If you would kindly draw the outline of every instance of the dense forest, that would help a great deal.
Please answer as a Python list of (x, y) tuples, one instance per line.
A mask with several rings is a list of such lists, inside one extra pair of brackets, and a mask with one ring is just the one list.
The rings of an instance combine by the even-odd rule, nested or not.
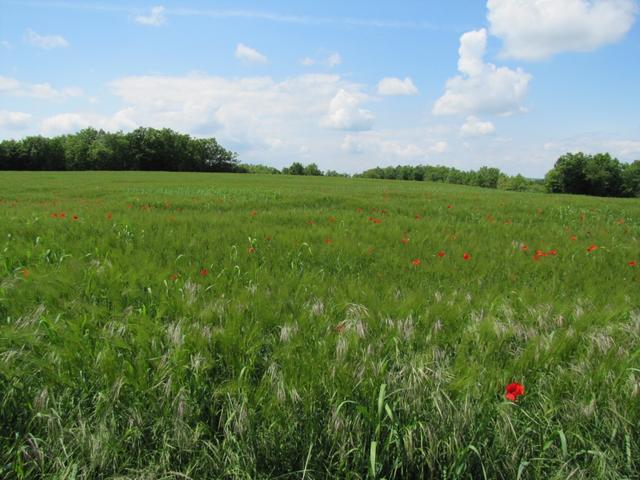
[[(118, 132), (113, 133), (88, 128), (73, 134), (54, 137), (32, 136), (19, 140), (7, 140), (0, 142), (0, 170), (135, 170), (254, 173), (317, 176), (349, 176), (332, 170), (324, 172), (314, 163), (306, 165), (296, 162), (281, 170), (263, 165), (240, 164), (236, 153), (226, 150), (213, 138), (196, 138), (167, 129), (139, 128), (128, 133)], [(476, 171), (463, 171), (453, 167), (425, 165), (403, 165), (373, 168), (353, 176), (365, 178), (440, 182), (506, 190), (579, 194), (620, 197), (640, 197), (640, 160), (626, 165), (607, 153), (591, 155), (580, 153), (568, 153), (560, 157), (544, 179), (528, 179), (521, 175), (508, 176), (497, 168), (482, 167)]]

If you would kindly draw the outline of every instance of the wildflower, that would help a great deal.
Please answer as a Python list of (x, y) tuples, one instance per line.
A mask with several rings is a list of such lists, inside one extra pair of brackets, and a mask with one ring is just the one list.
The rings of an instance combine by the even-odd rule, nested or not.
[(176, 281), (178, 277), (178, 275), (174, 273), (169, 276), (169, 279), (172, 281)]
[(529, 247), (526, 245), (521, 245), (520, 250), (525, 252), (528, 251)]
[(415, 217), (416, 220), (420, 220), (422, 218), (420, 214), (416, 214)]
[(256, 252), (256, 251), (255, 247), (252, 246), (247, 249), (247, 250), (249, 254), (252, 254)]
[(109, 220), (113, 219), (112, 218), (112, 213), (108, 212), (110, 213), (107, 213), (106, 218)]
[(26, 268), (25, 267), (22, 271), (22, 274), (25, 279), (29, 278), (30, 274), (30, 270)]
[(76, 221), (79, 219), (78, 215), (74, 214), (72, 218), (75, 222)]
[(315, 225), (316, 222), (313, 220), (309, 220), (306, 222), (310, 225)]
[(401, 240), (401, 242), (405, 245), (407, 245), (409, 243), (410, 239), (406, 237), (403, 237)]
[(334, 216), (330, 216), (329, 215), (328, 220), (331, 223), (335, 223), (336, 221), (336, 217)]
[(553, 256), (557, 255), (557, 250), (555, 249), (553, 249), (548, 252), (547, 251), (547, 255)]
[(447, 205), (448, 210), (449, 209), (452, 209), (454, 207), (451, 205)]
[(577, 236), (574, 235), (570, 237), (571, 242), (572, 241), (576, 241), (577, 240)]
[(515, 402), (519, 396), (524, 395), (525, 389), (523, 385), (515, 382), (507, 385), (505, 389), (506, 391), (505, 397), (507, 400)]
[(416, 258), (417, 259), (413, 259), (411, 262), (413, 266), (417, 266), (416, 267), (421, 265), (421, 260)]
[(371, 218), (371, 220), (374, 224), (378, 224), (382, 223), (382, 220), (378, 218)]
[(329, 245), (333, 244), (333, 240), (329, 238), (328, 238), (324, 240), (324, 243), (327, 245)]
[(630, 267), (636, 267), (638, 265), (637, 261), (632, 261), (628, 262), (628, 264)]
[(471, 257), (471, 255), (470, 254), (465, 252), (463, 255), (463, 259), (465, 260), (469, 260)]
[(66, 213), (65, 212), (61, 212), (60, 214), (59, 212), (59, 218), (64, 219), (66, 217)]
[(443, 258), (446, 254), (445, 252), (441, 250), (437, 254), (438, 257)]
[(250, 213), (250, 216), (255, 217), (257, 215), (257, 211), (256, 210), (252, 210)]
[(592, 252), (598, 249), (598, 246), (594, 244), (592, 244), (587, 248), (587, 252), (591, 253)]
[(548, 256), (547, 255), (547, 254), (541, 250), (536, 250), (535, 255), (534, 253), (533, 259), (534, 261), (538, 261), (540, 258)]
[(56, 218), (58, 217), (57, 213), (52, 213), (50, 214), (51, 218)]
[(619, 219), (616, 223), (620, 225), (621, 225), (625, 223), (625, 219), (624, 218), (620, 218), (622, 219)]
[(199, 273), (201, 277), (205, 277), (207, 276), (209, 272), (208, 269), (204, 268), (202, 268)]
[(335, 328), (336, 332), (341, 334), (342, 333), (345, 331), (345, 325), (342, 323), (340, 323), (335, 326)]

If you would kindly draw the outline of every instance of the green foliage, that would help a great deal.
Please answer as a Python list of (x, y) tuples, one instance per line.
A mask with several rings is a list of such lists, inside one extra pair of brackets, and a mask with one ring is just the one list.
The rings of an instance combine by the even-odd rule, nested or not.
[(554, 193), (565, 193), (612, 197), (629, 196), (634, 196), (634, 171), (637, 167), (623, 164), (606, 152), (593, 155), (588, 155), (580, 153), (568, 153), (560, 157), (552, 170), (547, 173), (545, 181), (547, 191)]
[(87, 128), (75, 134), (51, 138), (39, 137), (28, 137), (20, 141), (8, 140), (0, 142), (0, 170), (146, 170), (218, 172), (235, 171), (238, 163), (236, 154), (226, 150), (212, 138), (207, 139), (195, 138), (167, 129), (139, 128), (127, 134), (120, 132), (111, 133), (91, 128)]
[[(640, 470), (640, 298), (640, 269), (628, 263), (640, 260), (640, 203), (628, 200), (529, 194), (419, 182), (381, 182), (367, 179), (188, 173), (122, 172), (2, 173), (0, 182), (0, 478), (263, 479), (271, 478), (588, 479), (633, 479)], [(504, 400), (505, 384), (522, 382), (527, 392), (515, 403)], [(148, 148), (162, 149), (163, 142), (151, 137)], [(536, 250), (550, 253), (534, 260)]]

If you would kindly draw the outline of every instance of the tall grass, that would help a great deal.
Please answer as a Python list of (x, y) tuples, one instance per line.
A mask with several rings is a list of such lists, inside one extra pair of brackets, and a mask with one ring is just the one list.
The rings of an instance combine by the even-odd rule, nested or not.
[[(640, 260), (640, 205), (639, 201), (521, 194), (442, 185), (333, 178), (151, 173), (1, 173), (0, 186), (0, 478), (259, 478), (452, 478), (545, 479), (639, 478), (640, 459), (640, 267), (628, 264)], [(505, 384), (522, 382), (527, 392), (514, 403), (504, 400)]]

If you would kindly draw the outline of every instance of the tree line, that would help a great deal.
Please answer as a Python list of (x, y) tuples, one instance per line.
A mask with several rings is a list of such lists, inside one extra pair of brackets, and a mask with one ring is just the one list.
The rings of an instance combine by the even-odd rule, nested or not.
[[(310, 176), (349, 176), (332, 170), (324, 172), (314, 163), (306, 165), (296, 161), (281, 170), (265, 165), (240, 164), (236, 153), (226, 150), (213, 138), (196, 138), (167, 129), (141, 128), (128, 133), (118, 132), (113, 133), (87, 128), (73, 134), (52, 137), (32, 136), (19, 140), (7, 140), (0, 142), (0, 170), (137, 170), (252, 173)], [(544, 179), (529, 179), (521, 175), (509, 176), (495, 168), (485, 166), (475, 170), (463, 171), (453, 167), (425, 165), (403, 165), (371, 168), (353, 176), (366, 178), (441, 182), (506, 190), (578, 194), (620, 197), (640, 197), (640, 160), (626, 165), (606, 152), (593, 155), (581, 153), (568, 153), (560, 157)]]
[(86, 128), (74, 134), (58, 136), (51, 138), (40, 136), (30, 136), (20, 140), (7, 140), (0, 142), (0, 170), (138, 170), (216, 172), (225, 172), (236, 171), (238, 164), (237, 154), (227, 150), (220, 146), (214, 138), (196, 138), (167, 129), (139, 128), (128, 133), (119, 132), (111, 133), (91, 128)]

